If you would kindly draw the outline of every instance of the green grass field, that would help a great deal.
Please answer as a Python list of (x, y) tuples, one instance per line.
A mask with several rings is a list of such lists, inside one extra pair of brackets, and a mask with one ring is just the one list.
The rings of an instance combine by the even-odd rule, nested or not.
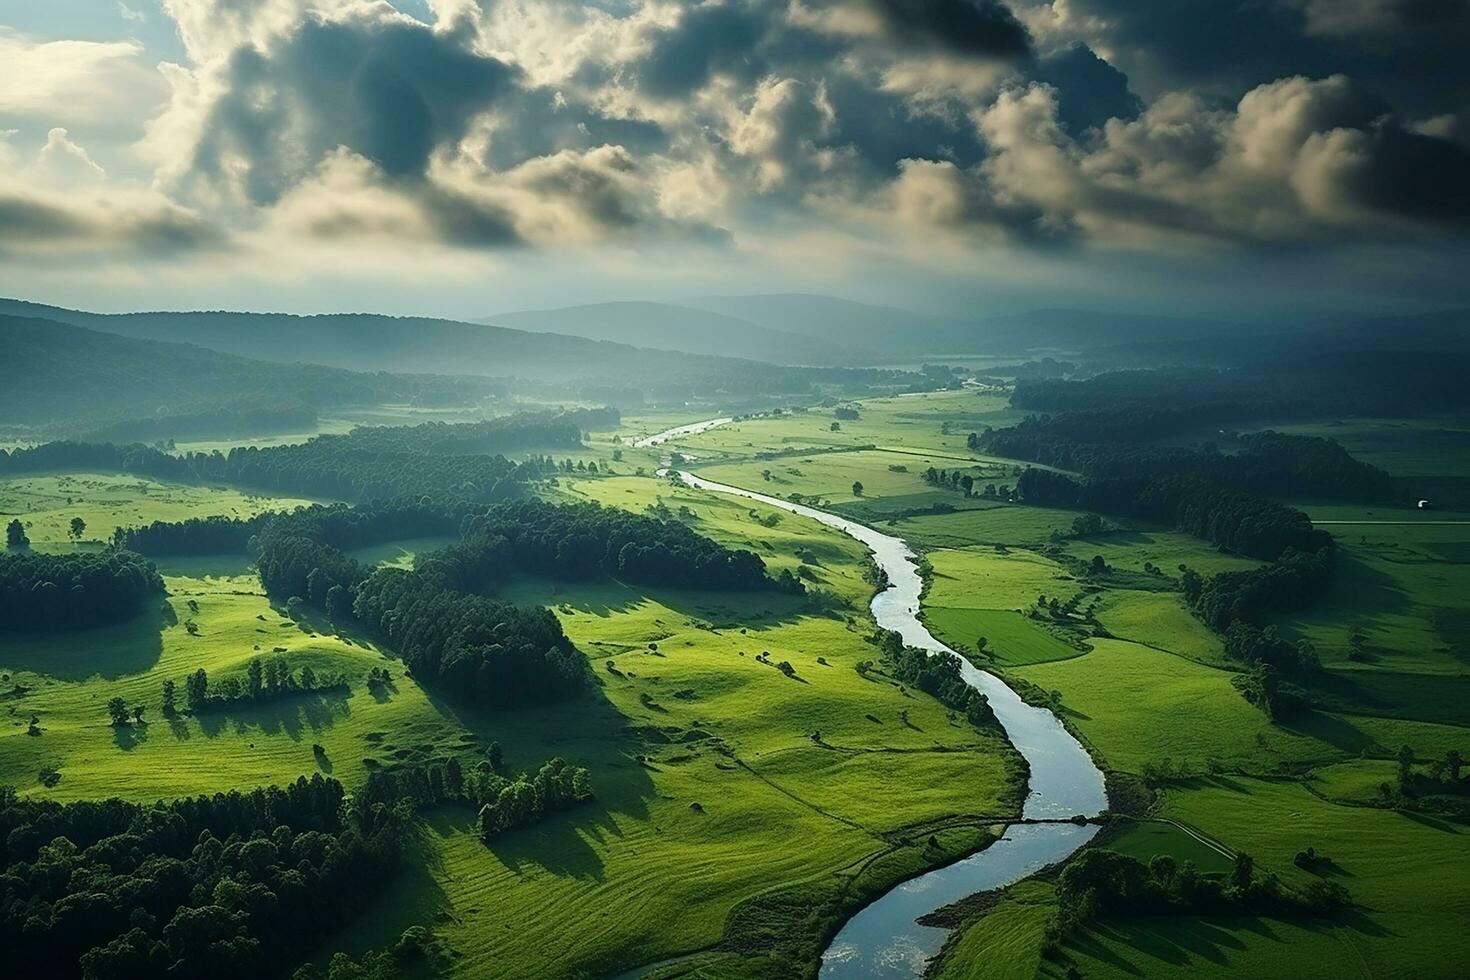
[[(1325, 665), (1328, 709), (1274, 725), (1230, 686), (1236, 665), (1172, 590), (1179, 563), (1207, 573), (1254, 565), (1182, 535), (1140, 526), (1063, 542), (1076, 513), (964, 498), (921, 482), (924, 467), (967, 468), (988, 482), (1014, 483), (1015, 465), (969, 454), (965, 433), (1018, 419), (999, 396), (962, 392), (868, 400), (833, 433), (831, 408), (740, 422), (648, 451), (631, 448), (636, 437), (718, 414), (714, 409), (637, 415), (558, 458), (595, 459), (624, 475), (563, 477), (545, 494), (641, 511), (662, 502), (703, 535), (759, 553), (773, 571), (802, 569), (835, 603), (820, 613), (795, 596), (718, 594), (514, 577), (502, 594), (553, 609), (591, 665), (597, 690), (574, 704), (496, 713), (466, 710), (408, 679), (390, 651), (314, 619), (295, 624), (271, 608), (244, 556), (161, 562), (170, 595), (131, 624), (69, 635), (0, 639), (0, 671), (28, 691), (1, 703), (0, 780), (33, 797), (150, 799), (281, 782), (318, 770), (357, 786), (372, 767), (456, 755), (469, 762), (496, 740), (513, 770), (559, 755), (591, 769), (597, 802), (483, 845), (468, 812), (436, 811), (421, 820), (406, 871), (362, 919), (323, 949), (379, 949), (409, 925), (427, 925), (445, 946), (452, 977), (586, 976), (695, 953), (663, 973), (705, 977), (750, 975), (751, 922), (801, 929), (787, 911), (842, 889), (878, 889), (978, 847), (1019, 804), (1014, 753), (997, 734), (952, 721), (938, 704), (853, 665), (872, 658), (862, 548), (846, 536), (786, 513), (646, 476), (670, 450), (691, 454), (702, 475), (784, 496), (797, 492), (908, 538), (933, 566), (923, 613), (934, 634), (967, 654), (984, 635), (998, 671), (1060, 697), (1060, 712), (1106, 767), (1129, 773), (1164, 764), (1218, 774), (1168, 785), (1156, 815), (1255, 856), (1260, 867), (1298, 885), (1307, 880), (1290, 857), (1308, 844), (1330, 857), (1361, 907), (1340, 924), (1186, 917), (1107, 919), (1063, 944), (1064, 961), (1040, 954), (1056, 900), (1046, 880), (1022, 882), (953, 942), (938, 977), (1062, 977), (1069, 961), (1088, 978), (1205, 976), (1440, 977), (1467, 954), (1466, 828), (1436, 818), (1375, 808), (1398, 745), (1410, 744), (1426, 764), (1453, 748), (1469, 756), (1470, 527), (1330, 524), (1344, 559), (1326, 600), (1276, 625), (1315, 644)], [(0, 484), (0, 512), (22, 515), (39, 550), (94, 547), (118, 525), (299, 506), (308, 502), (99, 474), (44, 476)], [(293, 665), (348, 673), (352, 691), (196, 718), (160, 715), (160, 684), (202, 666), (221, 677), (280, 647)], [(1173, 823), (1145, 820), (1105, 834), (1106, 845), (1145, 859), (1164, 852), (1219, 872), (1225, 857)], [(1443, 436), (1416, 431), (1411, 446), (1394, 449), (1398, 427), (1363, 423), (1365, 453), (1406, 481), (1433, 477)], [(1097, 603), (1096, 624), (1050, 625), (1024, 615), (1038, 596), (1084, 593)], [(363, 563), (405, 565), (448, 539), (409, 539), (355, 552)], [(112, 728), (103, 707), (112, 695), (146, 706), (145, 724)], [(1376, 520), (1370, 509), (1307, 504), (1322, 520)], [(1356, 626), (1368, 635), (1366, 659), (1348, 660), (1347, 635)], [(378, 665), (393, 671), (394, 687), (373, 692), (363, 680)], [(1096, 554), (1115, 571), (1091, 580), (1073, 570)], [(89, 525), (81, 546), (66, 534), (72, 515)], [(955, 513), (894, 516), (938, 503)], [(38, 779), (49, 765), (62, 773), (54, 788)], [(756, 659), (791, 663), (794, 678)], [(43, 733), (25, 733), (34, 711)]]
[[(453, 976), (573, 976), (701, 950), (720, 942), (734, 908), (794, 885), (832, 889), (856, 875), (877, 887), (982, 846), (993, 823), (1017, 813), (1022, 789), (1014, 752), (997, 733), (952, 720), (938, 703), (852, 666), (874, 656), (863, 625), (868, 597), (860, 545), (813, 522), (654, 479), (627, 476), (561, 480), (555, 494), (642, 510), (661, 500), (710, 537), (757, 551), (773, 569), (802, 567), (802, 558), (839, 607), (817, 614), (797, 597), (638, 590), (610, 581), (568, 585), (521, 576), (502, 590), (506, 598), (552, 607), (599, 679), (596, 693), (575, 703), (523, 712), (473, 712), (418, 687), (386, 651), (315, 621), (292, 623), (271, 607), (243, 556), (166, 561), (167, 607), (122, 626), (59, 636), (0, 639), (0, 668), (27, 693), (6, 703), (11, 722), (0, 736), (0, 777), (26, 795), (62, 799), (152, 799), (283, 782), (319, 770), (357, 786), (371, 767), (457, 755), (470, 762), (492, 740), (501, 744), (509, 767), (530, 769), (555, 754), (591, 768), (598, 802), (484, 846), (467, 812), (427, 814), (414, 847), (419, 857), (367, 916), (329, 948), (372, 949), (411, 924), (428, 925), (453, 954)], [(250, 659), (280, 649), (294, 666), (348, 673), (350, 694), (302, 697), (234, 712), (165, 719), (160, 712), (161, 684), (203, 666), (214, 679), (244, 670)], [(235, 494), (119, 480), (107, 485), (107, 509), (84, 497), (88, 522), (111, 525), (276, 505)], [(405, 564), (443, 540), (400, 540), (356, 553), (364, 562)], [(145, 724), (112, 727), (103, 708), (113, 695), (145, 706)], [(56, 535), (71, 513), (63, 502), (40, 527), (43, 546), (72, 547)], [(380, 665), (394, 673), (392, 689), (371, 691), (364, 676)], [(52, 765), (62, 774), (55, 787), (42, 786), (38, 773)], [(899, 839), (932, 835), (941, 843), (932, 851)], [(40, 717), (40, 736), (25, 732), (32, 711)], [(772, 666), (783, 660), (795, 666), (792, 678)]]
[[(1170, 975), (1181, 966), (1211, 976), (1233, 967), (1237, 974), (1326, 976), (1335, 967), (1337, 976), (1410, 977), (1451, 976), (1470, 951), (1470, 937), (1461, 926), (1470, 909), (1470, 893), (1457, 869), (1465, 866), (1464, 828), (1395, 812), (1344, 806), (1322, 801), (1297, 784), (1242, 778), (1224, 778), (1169, 792), (1161, 811), (1253, 855), (1260, 867), (1279, 874), (1288, 884), (1305, 884), (1314, 875), (1293, 865), (1292, 856), (1307, 845), (1333, 860), (1325, 872), (1350, 888), (1359, 907), (1344, 923), (1330, 928), (1260, 922), (1234, 929), (1225, 926), (1220, 940), (1189, 951), (1184, 964), (1175, 958), (1184, 938), (1209, 931), (1209, 920), (1188, 928), (1174, 941), (1175, 953), (1161, 962), (1156, 951), (1101, 939), (1098, 944), (1148, 975)], [(1083, 964), (1084, 975), (1105, 977), (1138, 974), (1101, 959)]]
[(288, 510), (311, 504), (311, 500), (259, 494), (206, 485), (159, 482), (148, 478), (121, 474), (75, 473), (29, 477), (0, 481), (0, 516), (5, 524), (17, 516), (25, 526), (33, 548), (42, 551), (66, 551), (78, 546), (68, 534), (72, 518), (81, 517), (87, 525), (79, 546), (95, 548), (110, 540), (114, 528), (163, 521), (178, 521), (215, 514), (243, 518), (269, 510)]

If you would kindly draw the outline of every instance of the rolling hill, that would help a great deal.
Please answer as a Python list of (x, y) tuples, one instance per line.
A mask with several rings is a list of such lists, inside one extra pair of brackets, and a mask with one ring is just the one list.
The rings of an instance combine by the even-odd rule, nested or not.
[[(225, 354), (193, 345), (134, 339), (45, 319), (0, 314), (0, 346), (6, 379), (0, 386), (0, 416), (8, 426), (52, 437), (79, 435), (110, 428), (148, 428), (139, 424), (173, 418), (179, 427), (224, 424), (227, 416), (245, 414), (267, 427), (272, 416), (310, 424), (317, 408), (447, 399), (465, 402), (505, 391), (505, 384), (490, 379), (358, 372), (315, 365), (286, 365)], [(163, 426), (160, 436), (179, 434)]]
[(651, 302), (612, 302), (554, 309), (511, 312), (484, 318), (481, 323), (540, 333), (564, 334), (657, 349), (743, 358), (795, 365), (872, 363), (879, 355), (847, 341), (838, 346), (825, 339), (762, 325), (743, 319), (693, 307)]

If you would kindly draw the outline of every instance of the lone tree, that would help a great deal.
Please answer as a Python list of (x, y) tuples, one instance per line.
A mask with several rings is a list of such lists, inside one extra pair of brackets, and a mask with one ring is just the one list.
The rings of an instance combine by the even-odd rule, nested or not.
[(113, 726), (119, 727), (128, 723), (129, 712), (125, 701), (120, 697), (112, 697), (107, 704), (107, 710)]
[(86, 530), (86, 522), (80, 516), (71, 518), (69, 529), (69, 535), (75, 541), (79, 542)]
[(10, 550), (21, 550), (29, 547), (30, 542), (26, 534), (24, 526), (17, 517), (7, 524), (6, 534), (7, 546)]
[(162, 712), (167, 717), (172, 717), (177, 713), (176, 696), (176, 686), (174, 680), (164, 680), (162, 687)]
[(859, 481), (854, 481), (851, 488), (852, 494), (855, 497), (859, 497), (863, 496), (864, 490), (863, 484)]

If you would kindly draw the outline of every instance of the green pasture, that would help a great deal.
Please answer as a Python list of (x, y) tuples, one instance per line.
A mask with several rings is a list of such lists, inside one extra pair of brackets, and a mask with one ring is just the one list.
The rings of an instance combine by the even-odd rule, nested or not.
[[(736, 906), (761, 907), (766, 893), (798, 884), (834, 889), (854, 875), (886, 884), (982, 846), (992, 823), (1017, 813), (1022, 795), (1016, 756), (997, 731), (974, 729), (929, 699), (875, 673), (863, 678), (852, 668), (877, 654), (865, 639), (868, 598), (861, 545), (812, 521), (651, 478), (601, 477), (562, 479), (552, 495), (644, 510), (660, 501), (702, 533), (761, 554), (772, 568), (806, 569), (809, 584), (829, 594), (819, 609), (800, 597), (635, 589), (611, 580), (571, 585), (519, 576), (503, 590), (508, 599), (552, 607), (588, 660), (598, 686), (577, 703), (493, 713), (465, 708), (416, 686), (388, 652), (318, 621), (291, 622), (270, 606), (244, 557), (195, 558), (161, 563), (170, 595), (132, 623), (100, 630), (0, 640), (0, 668), (24, 693), (5, 702), (10, 721), (0, 736), (0, 778), (30, 797), (151, 799), (284, 782), (318, 770), (359, 785), (371, 767), (457, 755), (469, 762), (496, 740), (512, 770), (533, 768), (554, 754), (590, 767), (598, 802), (484, 846), (474, 832), (470, 813), (427, 814), (414, 846), (419, 856), (378, 905), (331, 948), (369, 949), (412, 924), (428, 925), (455, 954), (453, 976), (573, 976), (703, 949), (720, 942)], [(204, 667), (214, 679), (244, 671), (249, 660), (281, 648), (291, 665), (350, 674), (347, 695), (307, 695), (241, 710), (166, 719), (160, 709), (162, 682)], [(185, 487), (129, 491), (125, 480), (98, 525), (246, 510), (243, 495), (194, 499)], [(356, 553), (363, 562), (405, 564), (443, 539), (401, 540)], [(114, 695), (145, 708), (144, 723), (112, 727), (103, 706)], [(370, 689), (365, 674), (384, 665), (395, 675), (392, 688)], [(38, 773), (53, 765), (62, 775), (55, 787), (42, 786)], [(39, 717), (41, 735), (26, 734), (31, 713)]]
[(56, 475), (33, 476), (0, 481), (0, 524), (17, 517), (24, 523), (33, 548), (44, 551), (65, 551), (77, 547), (69, 533), (71, 519), (80, 516), (87, 525), (80, 546), (95, 548), (110, 540), (114, 528), (163, 521), (178, 521), (212, 515), (247, 518), (268, 510), (288, 510), (314, 502), (306, 499), (257, 494), (223, 487), (157, 481), (149, 478), (123, 474), (73, 473)]
[(1044, 966), (1041, 952), (1047, 928), (1056, 912), (1055, 892), (1049, 881), (1026, 880), (1006, 889), (996, 903), (947, 947), (934, 975), (937, 980), (1032, 980)]
[(1159, 820), (1130, 822), (1123, 830), (1104, 839), (1096, 845), (1130, 855), (1146, 863), (1156, 856), (1165, 855), (1172, 857), (1181, 865), (1186, 861), (1192, 862), (1201, 872), (1222, 874), (1230, 871), (1232, 866), (1231, 858), (1175, 824)]
[[(352, 784), (365, 778), (368, 757), (389, 765), (397, 748), (455, 746), (458, 729), (442, 717), (425, 694), (376, 649), (287, 620), (271, 608), (253, 574), (165, 578), (170, 593), (160, 604), (131, 623), (70, 633), (0, 637), (0, 670), (27, 693), (0, 701), (7, 724), (0, 728), (0, 779), (27, 795), (64, 799), (92, 799), (114, 796), (147, 800), (285, 782), (320, 770)], [(279, 653), (296, 669), (309, 665), (317, 674), (343, 672), (351, 679), (351, 691), (292, 696), (264, 705), (167, 718), (161, 711), (162, 681), (175, 680), (181, 708), (184, 677), (202, 667), (214, 679), (243, 675), (250, 659)], [(144, 723), (112, 727), (104, 707), (112, 696), (145, 708)], [(371, 691), (364, 681), (373, 667), (387, 667), (398, 677), (393, 687)], [(42, 786), (37, 774), (46, 765), (58, 768), (62, 779), (53, 789)], [(28, 735), (27, 720), (38, 715), (41, 735)]]
[(1340, 751), (1320, 738), (1273, 725), (1260, 710), (1249, 704), (1230, 684), (1233, 675), (1157, 649), (1117, 639), (1094, 639), (1092, 652), (1069, 660), (1018, 667), (1009, 672), (1047, 691), (1060, 691), (1063, 717), (1085, 736), (1093, 749), (1108, 767), (1136, 773), (1147, 763), (1160, 766), (1166, 759), (1199, 771), (1213, 758), (1227, 767), (1263, 772), (1279, 765), (1340, 757)]

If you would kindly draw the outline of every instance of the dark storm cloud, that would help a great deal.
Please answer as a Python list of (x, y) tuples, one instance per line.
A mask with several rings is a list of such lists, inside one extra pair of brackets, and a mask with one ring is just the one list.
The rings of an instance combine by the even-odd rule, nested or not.
[(639, 75), (643, 89), (657, 98), (679, 97), (703, 87), (716, 71), (734, 71), (745, 77), (761, 74), (760, 60), (750, 56), (766, 34), (771, 14), (761, 5), (727, 4), (693, 8), (683, 16), (677, 26), (659, 31), (655, 36), (650, 53), (640, 66)]
[(929, 50), (941, 50), (956, 54), (997, 58), (1017, 58), (1030, 53), (1030, 38), (1025, 28), (1006, 4), (990, 0), (865, 0), (881, 15), (888, 37), (896, 42)]
[(1075, 44), (1039, 60), (1029, 77), (1053, 87), (1057, 92), (1059, 122), (1074, 137), (1113, 118), (1128, 120), (1136, 117), (1143, 108), (1143, 102), (1130, 90), (1127, 76), (1098, 56), (1085, 44)]
[(334, 147), (344, 146), (372, 161), (390, 178), (422, 175), (433, 149), (463, 136), (471, 119), (513, 89), (518, 71), (494, 59), (478, 55), (410, 20), (356, 20), (340, 22), (306, 19), (294, 33), (266, 51), (243, 46), (231, 56), (227, 75), (228, 91), (215, 105), (195, 154), (196, 170), (220, 176), (234, 159), (246, 160), (245, 191), (254, 203), (271, 203)]
[(1387, 121), (1368, 129), (1361, 137), (1345, 141), (1339, 149), (1344, 159), (1336, 171), (1335, 191), (1348, 207), (1360, 207), (1449, 229), (1470, 229), (1470, 149), (1449, 141), (1407, 131)]
[(1460, 0), (1190, 0), (1070, 0), (1068, 10), (1077, 23), (1102, 24), (1101, 36), (1083, 38), (1096, 46), (1100, 42), (1118, 53), (1115, 63), (1151, 96), (1168, 89), (1200, 88), (1231, 99), (1257, 85), (1291, 75), (1322, 77), (1341, 72), (1379, 90), (1405, 110), (1429, 114), (1463, 110), (1470, 101), (1470, 58), (1465, 57), (1466, 30), (1470, 30), (1470, 4)]
[(217, 245), (223, 240), (217, 231), (194, 215), (163, 200), (149, 197), (125, 201), (97, 202), (75, 194), (62, 195), (0, 190), (0, 254), (41, 253), (76, 250), (101, 253), (164, 254)]

